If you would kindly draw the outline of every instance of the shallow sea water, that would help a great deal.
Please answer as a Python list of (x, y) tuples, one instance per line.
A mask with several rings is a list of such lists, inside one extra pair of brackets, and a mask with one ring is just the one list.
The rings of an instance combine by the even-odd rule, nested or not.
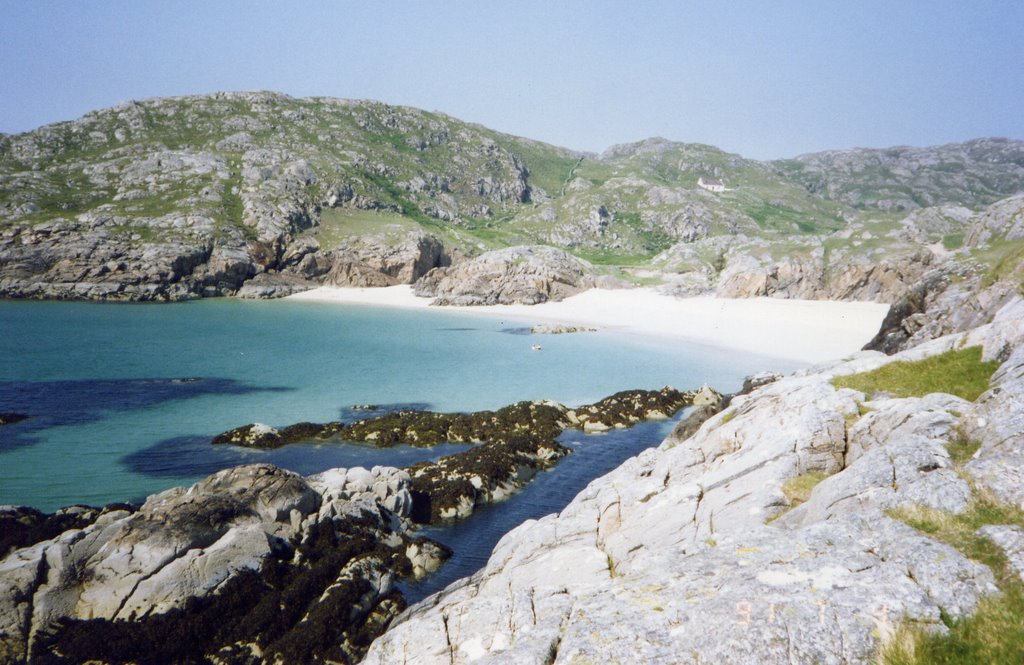
[[(765, 369), (792, 370), (794, 363), (710, 347), (611, 332), (534, 336), (523, 334), (523, 323), (471, 314), (287, 301), (246, 301), (227, 299), (160, 305), (29, 302), (0, 302), (0, 410), (29, 413), (28, 421), (0, 427), (0, 504), (28, 504), (47, 511), (69, 504), (136, 500), (168, 487), (191, 483), (220, 468), (263, 460), (306, 474), (336, 466), (404, 465), (464, 449), (454, 444), (428, 449), (401, 447), (383, 450), (356, 444), (299, 444), (268, 452), (208, 444), (213, 435), (253, 421), (281, 426), (300, 421), (348, 420), (372, 414), (350, 410), (355, 404), (406, 405), (449, 412), (492, 409), (525, 399), (552, 399), (571, 405), (591, 402), (623, 389), (673, 386), (685, 390), (707, 383), (725, 392), (737, 389), (745, 375)], [(505, 510), (514, 522), (558, 509), (592, 478), (663, 438), (671, 423), (656, 423), (604, 436), (567, 435), (580, 451), (594, 443), (588, 455), (572, 455), (553, 472), (542, 474), (521, 497), (484, 511), (492, 522)], [(546, 484), (579, 488), (536, 501)], [(559, 473), (574, 477), (557, 483)]]

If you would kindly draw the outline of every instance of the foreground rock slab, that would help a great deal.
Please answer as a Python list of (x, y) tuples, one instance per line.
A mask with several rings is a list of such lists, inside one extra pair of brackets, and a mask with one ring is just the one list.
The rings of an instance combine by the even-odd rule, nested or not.
[[(968, 507), (974, 481), (1009, 500), (1019, 499), (1011, 480), (1020, 476), (1019, 380), (1024, 374), (1023, 316), (1008, 307), (989, 326), (935, 341), (894, 358), (916, 359), (968, 344), (983, 344), (986, 356), (1007, 357), (990, 391), (974, 404), (949, 395), (868, 401), (864, 394), (831, 386), (833, 376), (872, 369), (895, 359), (873, 352), (760, 385), (692, 432), (684, 429), (592, 484), (559, 514), (523, 524), (500, 540), (485, 568), (406, 611), (370, 649), (365, 663), (677, 663), (869, 663), (902, 620), (945, 632), (944, 618), (970, 614), (982, 596), (997, 592), (991, 570), (890, 516), (892, 509), (926, 506), (956, 513)], [(955, 468), (946, 445), (959, 437), (968, 422), (988, 433), (976, 457), (965, 468)], [(788, 480), (814, 475), (824, 478), (798, 507), (785, 491)], [(999, 531), (1005, 550), (1016, 552), (1019, 539)]]
[(263, 463), (222, 470), (189, 488), (176, 488), (151, 496), (141, 507), (113, 506), (103, 509), (72, 508), (48, 517), (27, 509), (0, 509), (5, 535), (0, 562), (0, 663), (161, 662), (354, 662), (406, 603), (394, 585), (399, 578), (421, 576), (437, 568), (449, 552), (443, 546), (410, 535), (402, 518), (411, 511), (410, 477), (396, 468), (336, 469), (306, 478)]

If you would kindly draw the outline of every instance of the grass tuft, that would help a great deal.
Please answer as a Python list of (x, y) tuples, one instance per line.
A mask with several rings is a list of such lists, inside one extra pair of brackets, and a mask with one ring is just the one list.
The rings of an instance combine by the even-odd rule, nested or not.
[(790, 503), (789, 507), (769, 517), (764, 523), (770, 524), (809, 499), (813, 489), (830, 475), (819, 471), (811, 471), (789, 479), (782, 485), (781, 490)]
[(810, 497), (812, 490), (829, 475), (819, 471), (811, 471), (792, 478), (786, 481), (781, 488), (793, 508), (807, 501)]
[(918, 397), (933, 393), (948, 393), (970, 401), (976, 400), (988, 387), (991, 376), (999, 366), (998, 361), (981, 362), (982, 348), (976, 346), (951, 351), (917, 361), (898, 361), (868, 372), (833, 378), (832, 384), (837, 388), (850, 388), (870, 395), (876, 393), (888, 393), (896, 397)]
[(889, 511), (889, 515), (959, 550), (966, 556), (990, 567), (1002, 593), (983, 598), (970, 616), (955, 619), (942, 615), (949, 630), (948, 634), (942, 635), (927, 631), (910, 623), (902, 624), (883, 648), (878, 659), (881, 665), (929, 665), (934, 664), (965, 665), (1024, 662), (1024, 583), (1010, 567), (1003, 551), (993, 542), (975, 533), (982, 525), (993, 524), (1024, 526), (1024, 510), (1002, 503), (983, 493), (976, 493), (975, 499), (968, 510), (959, 515), (920, 506)]

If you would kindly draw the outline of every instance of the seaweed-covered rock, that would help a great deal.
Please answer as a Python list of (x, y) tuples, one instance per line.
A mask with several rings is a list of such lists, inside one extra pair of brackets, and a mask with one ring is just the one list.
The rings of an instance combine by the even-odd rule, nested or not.
[(275, 448), (293, 443), (327, 437), (337, 432), (342, 424), (335, 422), (323, 424), (307, 422), (301, 422), (280, 429), (261, 423), (255, 423), (239, 427), (217, 435), (211, 440), (211, 444), (228, 444), (256, 448)]
[(552, 402), (524, 401), (493, 411), (446, 414), (412, 410), (397, 411), (358, 421), (338, 430), (339, 438), (352, 441), (369, 442), (385, 447), (401, 443), (417, 446), (431, 446), (444, 442), (478, 443), (502, 439), (521, 432), (533, 432), (546, 437), (556, 437), (568, 424), (566, 407)]
[(619, 392), (596, 403), (579, 407), (571, 411), (567, 415), (574, 426), (587, 431), (606, 431), (612, 428), (625, 428), (643, 420), (668, 418), (685, 405), (692, 404), (695, 393), (682, 392), (670, 387), (666, 387), (659, 391), (635, 390)]
[(434, 462), (425, 462), (409, 467), (416, 506), (412, 519), (422, 522), (435, 522), (468, 517), (478, 505), (499, 501), (516, 491), (532, 479), (536, 472), (551, 466), (570, 451), (552, 438), (529, 433), (523, 433), (475, 447), (467, 451), (446, 456)]
[(33, 508), (21, 506), (10, 506), (0, 507), (0, 557), (4, 557), (12, 550), (31, 546), (39, 542), (53, 538), (65, 531), (85, 528), (107, 513), (124, 511), (131, 512), (138, 508), (125, 503), (114, 503), (101, 508), (85, 506), (72, 506), (61, 509), (51, 514), (46, 514)]
[(424, 447), (450, 442), (478, 444), (467, 451), (411, 466), (413, 518), (420, 523), (462, 518), (472, 513), (475, 506), (501, 500), (530, 481), (539, 469), (548, 468), (570, 451), (555, 441), (565, 429), (574, 428), (593, 433), (631, 426), (643, 420), (669, 418), (687, 404), (707, 408), (721, 408), (723, 397), (707, 385), (696, 391), (682, 392), (668, 386), (658, 391), (642, 390), (622, 391), (593, 404), (572, 408), (550, 401), (522, 401), (497, 410), (466, 413), (439, 413), (415, 410), (393, 411), (345, 425), (337, 422), (324, 424), (300, 423), (278, 430), (258, 423), (241, 427), (214, 437), (213, 442), (267, 448), (310, 439), (366, 442), (383, 448), (401, 444)]
[(17, 423), (27, 419), (29, 416), (25, 414), (10, 412), (2, 412), (0, 415), (0, 426)]
[(410, 477), (396, 468), (335, 469), (307, 479), (269, 465), (255, 464), (221, 471), (189, 488), (176, 488), (151, 496), (140, 509), (81, 510), (46, 518), (25, 509), (5, 512), (5, 536), (11, 523), (27, 525), (0, 564), (0, 663), (154, 662), (299, 663), (315, 662), (356, 663), (370, 642), (406, 604), (394, 585), (398, 578), (420, 576), (435, 568), (451, 553), (439, 544), (409, 535), (402, 517), (411, 511)]

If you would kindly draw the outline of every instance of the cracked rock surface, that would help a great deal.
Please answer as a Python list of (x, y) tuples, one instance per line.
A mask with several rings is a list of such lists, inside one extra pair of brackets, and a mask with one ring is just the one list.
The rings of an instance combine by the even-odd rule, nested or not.
[[(940, 339), (890, 358), (873, 352), (783, 378), (739, 397), (691, 436), (673, 436), (594, 482), (559, 514), (528, 522), (503, 537), (483, 570), (407, 610), (369, 650), (366, 663), (487, 663), (678, 662), (682, 659), (719, 663), (868, 663), (901, 619), (946, 631), (941, 614), (956, 617), (970, 613), (983, 595), (997, 592), (991, 570), (887, 515), (886, 509), (923, 504), (959, 513), (966, 507), (974, 481), (1008, 500), (1018, 500), (1024, 443), (1019, 425), (1024, 369), (1023, 319), (1018, 300), (1004, 308), (990, 325)], [(975, 405), (950, 395), (871, 400), (866, 416), (859, 410), (867, 395), (830, 385), (835, 375), (864, 371), (898, 359), (914, 360), (972, 343), (983, 345), (987, 357), (1006, 357), (989, 390)], [(982, 445), (963, 477), (955, 472), (946, 445), (969, 423), (977, 429)], [(787, 480), (811, 472), (827, 474), (805, 503), (792, 507), (782, 488)], [(1011, 554), (1020, 546), (1019, 532), (1003, 530), (991, 534)]]
[(115, 506), (108, 510), (80, 510), (47, 518), (22, 510), (5, 508), (0, 517), (16, 512), (23, 531), (17, 541), (9, 543), (0, 560), (0, 662), (138, 662), (158, 654), (162, 662), (198, 662), (212, 657), (226, 663), (254, 662), (253, 658), (278, 658), (290, 663), (325, 659), (352, 663), (405, 603), (393, 586), (397, 578), (419, 576), (435, 569), (447, 555), (445, 547), (409, 535), (402, 517), (411, 511), (410, 476), (395, 468), (335, 469), (306, 478), (266, 464), (254, 464), (221, 471), (188, 488), (176, 488), (151, 496), (141, 507)]

